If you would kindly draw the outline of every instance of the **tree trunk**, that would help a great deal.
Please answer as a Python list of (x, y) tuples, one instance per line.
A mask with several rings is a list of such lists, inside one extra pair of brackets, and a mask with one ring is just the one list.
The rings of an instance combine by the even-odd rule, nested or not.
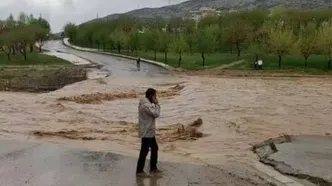
[(10, 53), (11, 52), (7, 53), (7, 57), (9, 61), (11, 61), (11, 57)]
[(106, 49), (106, 45), (107, 44), (103, 43), (103, 50), (105, 53)]
[(239, 43), (236, 44), (237, 50), (237, 56), (240, 57), (241, 53)]
[(328, 69), (332, 69), (332, 60), (331, 53), (329, 53), (329, 58), (328, 65)]
[(30, 44), (30, 52), (33, 52), (34, 49), (33, 44)]
[(278, 65), (280, 70), (281, 68), (282, 56), (280, 55), (278, 55), (279, 59), (278, 63), (280, 64)]
[(205, 67), (205, 54), (206, 53), (202, 52), (201, 57), (202, 57), (203, 67)]
[(168, 61), (167, 54), (168, 54), (166, 50), (165, 52), (165, 57), (164, 61), (167, 65)]
[(178, 67), (182, 66), (181, 65), (182, 57), (182, 53), (179, 53), (180, 57), (179, 55)]
[(157, 58), (157, 50), (154, 50), (154, 59), (156, 62)]
[(120, 55), (121, 51), (121, 46), (122, 45), (118, 44), (118, 52)]
[(22, 49), (22, 54), (24, 57), (25, 62), (27, 59), (27, 53), (25, 47)]
[(42, 50), (42, 46), (39, 46), (39, 51), (41, 54)]
[(14, 47), (12, 49), (12, 54), (15, 55), (16, 55), (16, 51)]
[(305, 56), (305, 68), (307, 68), (307, 64), (308, 58), (310, 56)]

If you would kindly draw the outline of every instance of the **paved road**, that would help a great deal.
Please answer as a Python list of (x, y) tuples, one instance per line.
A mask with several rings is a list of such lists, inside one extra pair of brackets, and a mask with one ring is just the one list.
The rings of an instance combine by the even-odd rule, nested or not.
[(131, 78), (131, 77), (135, 78), (144, 77), (142, 78), (151, 77), (164, 76), (170, 73), (167, 70), (157, 66), (151, 64), (141, 63), (141, 69), (139, 72), (136, 67), (136, 62), (131, 60), (105, 55), (87, 52), (78, 51), (70, 48), (62, 44), (62, 41), (48, 41), (43, 48), (53, 51), (57, 51), (69, 53), (92, 61), (100, 64), (104, 65), (102, 70), (109, 71), (111, 76), (118, 77), (126, 77)]
[(105, 152), (93, 152), (77, 149), (71, 149), (57, 144), (41, 143), (31, 143), (15, 141), (0, 141), (0, 185), (21, 186), (83, 186), (179, 186), (215, 186), (219, 185), (226, 186), (251, 186), (252, 184), (219, 171), (215, 169), (202, 166), (184, 164), (162, 163), (160, 165), (165, 171), (164, 176), (141, 179), (137, 179), (134, 173), (136, 164), (136, 159)]
[(314, 178), (320, 178), (326, 181), (326, 185), (332, 185), (332, 136), (292, 136), (292, 143), (285, 143), (277, 145), (278, 152), (274, 154), (270, 155), (269, 159), (276, 161), (277, 169), (284, 173), (288, 173), (296, 175), (309, 175)]

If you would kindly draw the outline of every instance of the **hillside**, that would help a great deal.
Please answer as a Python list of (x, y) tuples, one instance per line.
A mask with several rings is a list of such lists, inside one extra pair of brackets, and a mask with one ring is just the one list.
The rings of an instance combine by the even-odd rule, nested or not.
[(198, 10), (202, 7), (208, 7), (220, 10), (244, 10), (253, 9), (257, 8), (268, 9), (276, 7), (285, 7), (295, 9), (327, 9), (332, 8), (332, 0), (191, 0), (174, 5), (157, 8), (146, 8), (134, 10), (123, 14), (113, 14), (99, 19), (110, 20), (115, 19), (121, 15), (125, 15), (143, 18), (149, 18), (159, 16), (166, 18), (170, 18), (172, 16), (178, 17), (182, 17), (190, 14), (190, 11)]

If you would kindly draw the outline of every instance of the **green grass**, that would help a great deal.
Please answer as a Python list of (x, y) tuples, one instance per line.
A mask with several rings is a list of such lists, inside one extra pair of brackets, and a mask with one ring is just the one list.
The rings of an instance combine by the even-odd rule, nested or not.
[[(278, 63), (278, 55), (266, 55), (261, 57), (264, 63), (264, 72), (297, 73), (320, 75), (332, 75), (332, 70), (328, 70), (328, 57), (323, 55), (314, 55), (310, 56), (308, 60), (308, 65), (306, 69), (305, 67), (304, 56), (298, 56), (290, 55), (282, 57), (282, 66), (279, 70)], [(243, 63), (229, 67), (228, 69), (233, 70), (251, 71), (255, 71), (253, 64), (254, 60), (254, 56), (247, 53), (243, 50), (241, 57), (237, 57), (235, 53), (234, 54), (228, 53), (222, 53), (206, 54), (206, 66), (203, 68), (212, 68), (231, 63), (244, 59), (244, 63)], [(186, 52), (182, 57), (181, 68), (192, 70), (196, 70), (203, 69), (202, 62), (201, 53), (195, 53), (191, 54)], [(171, 51), (168, 55), (168, 64), (174, 67), (178, 67), (178, 63), (179, 55)], [(154, 52), (152, 51), (144, 52), (146, 51), (138, 51), (138, 57), (154, 60)], [(164, 62), (164, 53), (157, 52), (157, 61)], [(121, 54), (125, 55), (136, 56), (135, 52), (133, 53), (122, 50)], [(117, 53), (117, 50), (108, 50), (107, 52)]]
[[(213, 68), (222, 65), (231, 63), (239, 60), (242, 58), (238, 58), (235, 54), (225, 53), (216, 53), (212, 54), (205, 54), (206, 61), (205, 62), (205, 66), (204, 68)], [(202, 59), (200, 53), (183, 53), (182, 56), (181, 68), (193, 70), (198, 70), (203, 68)], [(179, 54), (173, 52), (169, 52), (167, 55), (167, 64), (173, 67), (177, 68), (178, 64)], [(147, 59), (154, 60), (154, 52), (150, 51), (147, 52), (143, 51), (139, 51), (138, 54), (139, 57)], [(157, 52), (157, 61), (164, 63), (165, 62), (165, 58), (164, 54), (165, 53)], [(122, 51), (121, 54), (126, 55), (128, 55), (128, 51)], [(129, 55), (131, 56), (135, 56), (136, 58), (136, 53), (131, 53), (130, 51)], [(113, 50), (110, 52), (117, 53), (117, 51)]]
[(26, 65), (72, 65), (69, 62), (59, 58), (42, 54), (35, 52), (31, 52), (33, 53), (27, 53), (27, 60), (24, 60), (24, 56), (19, 53), (18, 53), (15, 55), (11, 55), (11, 60), (9, 61), (7, 57), (8, 56), (0, 52), (0, 66), (6, 66), (11, 65), (15, 66)]
[[(278, 64), (278, 57), (275, 55), (267, 55), (262, 57), (264, 64), (263, 69), (264, 67), (264, 71), (269, 72), (288, 72), (299, 73), (314, 74), (321, 75), (328, 74), (332, 74), (332, 71), (327, 69), (328, 65), (328, 63), (327, 62), (328, 60), (327, 56), (321, 55), (314, 55), (310, 56), (308, 60), (308, 64), (307, 68), (305, 68), (305, 64), (304, 57), (302, 56), (283, 56), (281, 65), (281, 69), (279, 69)], [(245, 56), (245, 60), (246, 59), (244, 63), (230, 67), (230, 69), (238, 70), (242, 70), (246, 71), (255, 70), (253, 65), (254, 57)]]

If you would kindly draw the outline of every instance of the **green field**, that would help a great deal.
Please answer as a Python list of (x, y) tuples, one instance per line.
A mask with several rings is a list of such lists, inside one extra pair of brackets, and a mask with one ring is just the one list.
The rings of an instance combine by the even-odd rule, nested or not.
[[(281, 69), (279, 69), (278, 62), (278, 55), (266, 55), (261, 57), (264, 63), (264, 72), (296, 73), (310, 74), (323, 75), (332, 75), (332, 70), (328, 70), (328, 56), (324, 55), (314, 55), (310, 56), (308, 60), (308, 65), (305, 69), (305, 62), (303, 56), (298, 56), (290, 55), (282, 57), (282, 62)], [(237, 57), (235, 53), (219, 53), (207, 54), (205, 55), (206, 59), (205, 67), (202, 66), (202, 59), (200, 53), (184, 53), (182, 56), (181, 68), (192, 70), (197, 70), (207, 68), (212, 68), (231, 63), (244, 59), (243, 63), (229, 67), (228, 70), (256, 71), (253, 64), (255, 57), (251, 54), (246, 53), (246, 51), (243, 51), (241, 56)], [(126, 55), (144, 58), (154, 60), (154, 51), (138, 51), (136, 56), (136, 52), (129, 52), (125, 50), (121, 50), (121, 54)], [(178, 63), (179, 55), (173, 52), (168, 52), (168, 64), (173, 67), (178, 68)], [(165, 53), (157, 52), (157, 61), (164, 63), (165, 59), (164, 54)], [(106, 52), (119, 53), (115, 50), (107, 50)]]
[[(328, 58), (327, 56), (319, 55), (314, 55), (309, 57), (308, 61), (308, 65), (306, 68), (304, 58), (303, 56), (283, 56), (282, 61), (281, 69), (279, 69), (278, 64), (278, 57), (275, 55), (267, 55), (262, 57), (262, 59), (264, 63), (263, 67), (264, 71), (271, 72), (287, 72), (317, 74), (317, 75), (322, 74), (332, 74), (332, 70), (328, 70)], [(245, 57), (245, 62), (241, 64), (230, 67), (229, 69), (238, 70), (242, 70), (246, 71), (251, 70), (255, 71), (253, 61), (254, 63), (254, 57), (249, 57), (249, 55)]]
[(21, 54), (17, 53), (16, 55), (11, 55), (11, 60), (9, 61), (6, 54), (0, 53), (0, 64), (1, 66), (14, 65), (12, 66), (21, 65), (72, 65), (69, 62), (59, 58), (42, 54), (35, 52), (31, 52), (33, 53), (27, 53), (27, 60), (24, 60), (24, 58)]
[[(235, 54), (225, 53), (215, 53), (211, 54), (205, 54), (206, 61), (205, 62), (205, 67), (203, 68), (213, 68), (222, 65), (231, 63), (242, 59), (243, 58), (238, 58)], [(200, 53), (183, 53), (182, 56), (181, 68), (192, 70), (196, 70), (203, 69), (202, 59)], [(139, 51), (137, 52), (137, 56), (135, 52), (134, 53), (123, 51), (120, 54), (132, 56), (136, 57), (139, 56), (139, 57), (151, 60), (154, 60), (154, 52), (150, 51), (147, 52), (143, 51)], [(173, 67), (178, 68), (179, 54), (173, 52), (169, 52), (167, 55), (167, 64)], [(160, 62), (165, 63), (165, 54), (160, 52), (157, 52), (157, 59), (156, 61)], [(117, 51), (113, 50), (111, 51), (105, 51), (108, 52), (117, 53)]]
[[(205, 57), (206, 59), (205, 64), (205, 68), (211, 68), (219, 66), (224, 64), (228, 64), (238, 60), (239, 59), (236, 55), (225, 53), (216, 53), (212, 54), (206, 54)], [(202, 61), (201, 54), (197, 53), (189, 54), (191, 53), (184, 53), (182, 56), (181, 68), (188, 69), (202, 69), (203, 67)], [(168, 64), (172, 66), (173, 67), (178, 67), (178, 65), (179, 55), (175, 53), (168, 53)], [(142, 51), (138, 53), (140, 57), (148, 59), (154, 60), (154, 53), (152, 52), (144, 52)], [(165, 60), (164, 53), (157, 53), (157, 61), (164, 62)]]

